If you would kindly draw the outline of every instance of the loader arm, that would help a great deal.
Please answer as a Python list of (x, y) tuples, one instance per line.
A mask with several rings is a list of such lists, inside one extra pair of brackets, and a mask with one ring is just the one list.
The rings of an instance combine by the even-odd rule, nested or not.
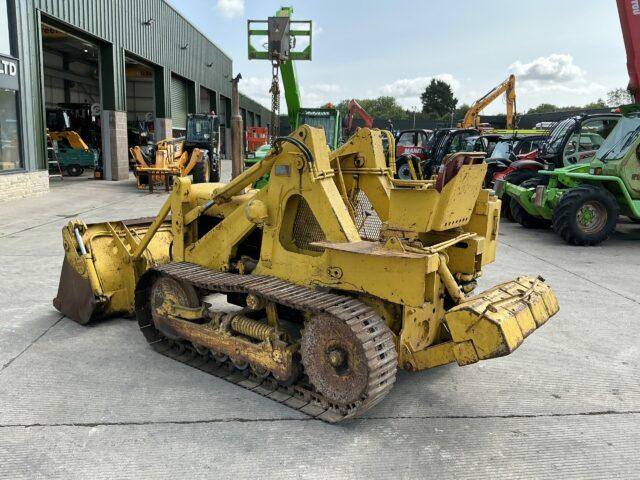
[(461, 128), (475, 128), (479, 125), (480, 121), (479, 115), (481, 111), (498, 98), (501, 94), (506, 94), (507, 112), (506, 129), (511, 130), (515, 128), (514, 120), (516, 100), (516, 93), (515, 89), (516, 77), (510, 74), (509, 78), (493, 89), (474, 103), (467, 112), (461, 124)]

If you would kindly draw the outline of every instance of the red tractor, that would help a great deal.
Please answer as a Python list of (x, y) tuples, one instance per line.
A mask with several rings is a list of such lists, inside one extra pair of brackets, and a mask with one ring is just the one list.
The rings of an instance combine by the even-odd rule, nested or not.
[(423, 129), (402, 130), (396, 138), (396, 158), (399, 158), (403, 156), (413, 155), (417, 157), (422, 161), (426, 160), (427, 154), (427, 147), (434, 131)]

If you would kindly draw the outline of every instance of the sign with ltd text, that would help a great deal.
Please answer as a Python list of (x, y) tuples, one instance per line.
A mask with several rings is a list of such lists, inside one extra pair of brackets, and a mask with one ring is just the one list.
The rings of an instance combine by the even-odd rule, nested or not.
[(0, 88), (16, 90), (19, 90), (18, 71), (18, 61), (13, 58), (0, 55)]

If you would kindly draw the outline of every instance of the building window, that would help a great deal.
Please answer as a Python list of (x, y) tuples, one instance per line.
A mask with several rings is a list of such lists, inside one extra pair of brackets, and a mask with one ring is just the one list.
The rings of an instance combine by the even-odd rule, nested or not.
[(8, 9), (7, 0), (0, 0), (0, 54), (10, 55), (11, 51), (10, 38)]
[(18, 92), (11, 90), (0, 89), (0, 172), (10, 170), (20, 169), (22, 166), (20, 155), (19, 128), (17, 103)]

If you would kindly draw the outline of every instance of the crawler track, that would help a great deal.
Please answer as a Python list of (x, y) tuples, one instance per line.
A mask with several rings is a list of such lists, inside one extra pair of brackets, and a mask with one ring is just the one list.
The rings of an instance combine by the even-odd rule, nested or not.
[[(140, 328), (150, 345), (158, 352), (206, 372), (253, 391), (308, 415), (330, 423), (336, 423), (359, 415), (379, 402), (392, 388), (396, 378), (397, 356), (392, 335), (385, 323), (372, 309), (356, 299), (331, 293), (321, 292), (271, 277), (235, 274), (215, 271), (191, 263), (171, 263), (148, 270), (139, 281), (135, 296), (136, 314)], [(213, 293), (252, 293), (263, 297), (270, 301), (304, 312), (331, 315), (347, 324), (358, 337), (366, 352), (369, 376), (367, 388), (359, 400), (349, 405), (336, 405), (331, 403), (310, 384), (304, 374), (293, 385), (285, 386), (279, 383), (272, 377), (260, 378), (249, 369), (237, 370), (231, 361), (218, 362), (209, 354), (201, 355), (190, 342), (170, 340), (155, 328), (148, 303), (150, 286), (158, 275), (167, 275), (183, 282), (190, 283), (202, 292)]]

